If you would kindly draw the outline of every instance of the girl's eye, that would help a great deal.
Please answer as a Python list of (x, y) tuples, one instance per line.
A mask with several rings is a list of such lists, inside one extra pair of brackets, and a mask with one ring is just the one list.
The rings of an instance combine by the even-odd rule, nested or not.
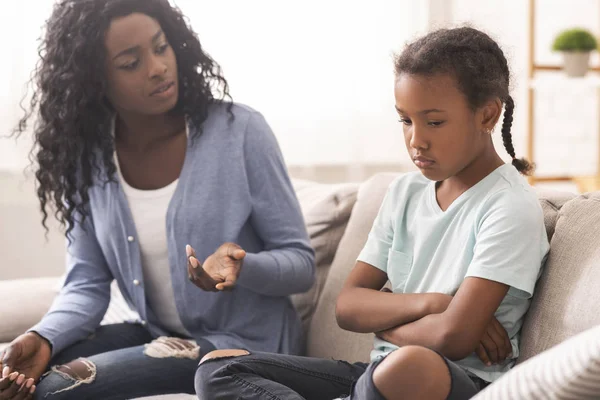
[(410, 125), (412, 122), (408, 119), (401, 118), (400, 117), (399, 122), (405, 125)]
[(119, 68), (126, 70), (132, 70), (136, 68), (140, 62), (137, 60), (133, 62), (128, 64), (123, 65)]
[(444, 122), (445, 121), (432, 121), (428, 123), (429, 125), (433, 127), (437, 127), (441, 126)]

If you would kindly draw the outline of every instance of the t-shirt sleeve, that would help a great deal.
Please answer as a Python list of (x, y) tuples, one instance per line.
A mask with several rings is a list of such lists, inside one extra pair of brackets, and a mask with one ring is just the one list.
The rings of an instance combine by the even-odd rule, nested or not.
[(523, 198), (522, 194), (507, 192), (503, 192), (493, 196), (488, 203), (479, 224), (473, 258), (465, 277), (477, 277), (499, 282), (510, 286), (509, 294), (522, 298), (530, 298), (533, 294), (536, 282), (539, 276), (541, 267), (549, 248), (543, 217), (543, 213), (536, 199)]
[(389, 252), (392, 246), (394, 234), (394, 214), (396, 201), (395, 200), (395, 187), (398, 181), (394, 181), (388, 189), (371, 229), (366, 243), (358, 257), (358, 261), (369, 264), (387, 273), (388, 257)]

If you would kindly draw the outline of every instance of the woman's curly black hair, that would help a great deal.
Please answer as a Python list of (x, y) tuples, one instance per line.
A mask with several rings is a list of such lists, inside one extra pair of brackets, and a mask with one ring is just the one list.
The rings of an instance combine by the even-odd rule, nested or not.
[(524, 158), (517, 158), (512, 142), (511, 128), (513, 120), (514, 101), (509, 92), (510, 82), (510, 72), (507, 60), (499, 45), (488, 35), (476, 29), (469, 27), (442, 29), (430, 33), (408, 45), (402, 53), (395, 59), (395, 70), (396, 74), (406, 73), (420, 75), (431, 75), (441, 73), (448, 73), (454, 76), (460, 89), (465, 95), (471, 108), (476, 109), (491, 99), (498, 97), (503, 103), (505, 108), (503, 123), (501, 132), (505, 149), (512, 159), (512, 165), (520, 172), (525, 175), (529, 175), (533, 169), (533, 165)]
[(17, 136), (23, 133), (33, 116), (35, 121), (33, 129), (34, 145), (31, 154), (37, 182), (37, 191), (43, 216), (42, 223), (47, 230), (48, 209), (52, 212), (65, 229), (68, 237), (79, 215), (83, 221), (89, 214), (87, 208), (89, 201), (88, 190), (93, 184), (96, 173), (104, 169), (108, 180), (112, 180), (117, 169), (113, 161), (114, 145), (111, 129), (114, 111), (105, 96), (107, 85), (105, 74), (105, 33), (113, 19), (135, 13), (143, 13), (157, 20), (171, 45), (177, 58), (180, 87), (177, 105), (173, 111), (188, 115), (197, 127), (206, 120), (211, 103), (228, 101), (229, 111), (231, 115), (231, 99), (227, 82), (222, 75), (220, 66), (203, 50), (197, 36), (186, 22), (180, 10), (170, 5), (168, 0), (63, 0), (56, 3), (51, 16), (46, 23), (46, 31), (39, 49), (40, 58), (32, 76), (33, 94), (26, 113), (14, 131)]

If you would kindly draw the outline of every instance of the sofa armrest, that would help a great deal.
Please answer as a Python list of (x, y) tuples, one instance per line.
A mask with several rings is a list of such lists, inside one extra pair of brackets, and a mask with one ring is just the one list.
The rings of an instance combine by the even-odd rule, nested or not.
[(56, 277), (48, 278), (37, 278), (13, 280), (6, 280), (0, 281), (0, 294), (3, 298), (0, 302), (0, 342), (9, 342), (27, 330), (40, 321), (51, 305), (54, 298), (57, 294), (57, 286), (60, 282), (60, 278)]

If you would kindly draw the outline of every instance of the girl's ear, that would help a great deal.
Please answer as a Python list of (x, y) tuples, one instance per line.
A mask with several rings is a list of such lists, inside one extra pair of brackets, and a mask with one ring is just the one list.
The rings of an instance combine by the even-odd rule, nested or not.
[(478, 121), (480, 130), (486, 132), (491, 132), (497, 123), (502, 113), (502, 103), (498, 97), (494, 99), (489, 101), (483, 105), (480, 109), (478, 113)]

